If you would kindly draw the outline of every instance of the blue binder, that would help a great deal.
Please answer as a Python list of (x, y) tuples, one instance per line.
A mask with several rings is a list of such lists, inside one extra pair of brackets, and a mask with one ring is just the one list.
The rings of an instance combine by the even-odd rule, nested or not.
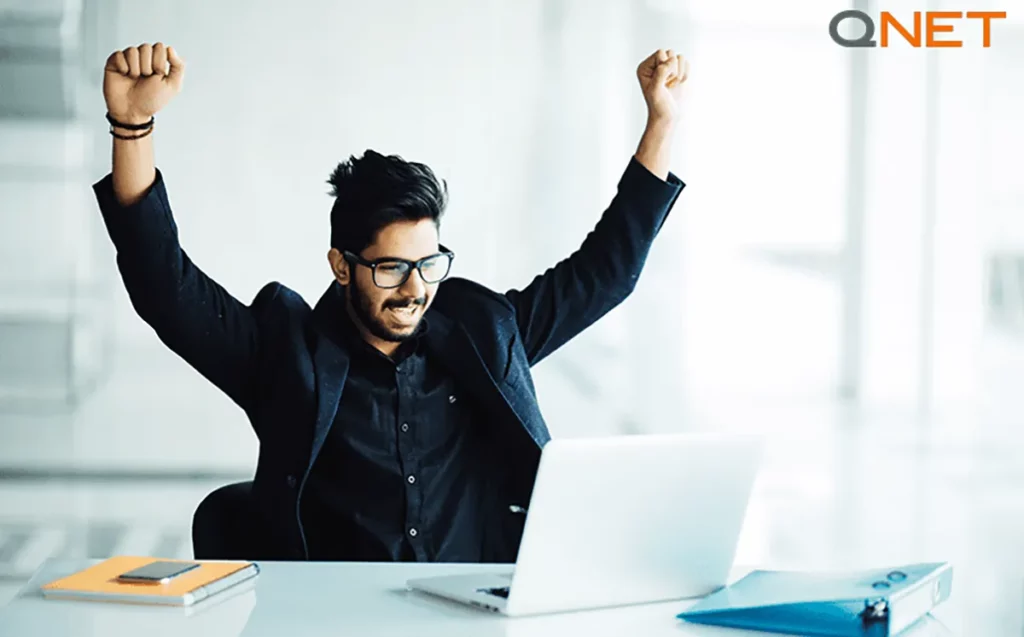
[(759, 570), (752, 572), (738, 581), (707, 596), (677, 616), (689, 622), (727, 627), (819, 637), (887, 637), (896, 635), (916, 622), (949, 597), (952, 583), (952, 565), (943, 562), (917, 564), (847, 573), (813, 573)]

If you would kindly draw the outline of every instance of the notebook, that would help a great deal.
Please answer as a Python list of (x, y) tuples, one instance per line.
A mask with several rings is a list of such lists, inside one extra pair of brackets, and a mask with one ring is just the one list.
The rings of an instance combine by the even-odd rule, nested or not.
[(189, 606), (227, 590), (258, 575), (260, 568), (255, 562), (223, 561), (199, 561), (199, 567), (184, 573), (164, 583), (126, 583), (118, 580), (119, 575), (156, 561), (189, 562), (185, 560), (166, 560), (161, 558), (132, 556), (115, 556), (76, 573), (41, 586), (42, 595), (47, 598), (54, 598), (178, 606)]
[(947, 600), (951, 592), (952, 566), (946, 562), (913, 564), (852, 572), (816, 573), (756, 570), (735, 583), (707, 596), (677, 616), (689, 622), (761, 631), (824, 637), (887, 637), (898, 634), (930, 613), (934, 607)]

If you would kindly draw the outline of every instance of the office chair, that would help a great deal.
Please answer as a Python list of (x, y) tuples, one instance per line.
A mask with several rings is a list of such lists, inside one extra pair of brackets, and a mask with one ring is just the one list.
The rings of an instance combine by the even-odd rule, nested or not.
[(261, 543), (258, 538), (262, 535), (261, 525), (252, 500), (252, 481), (246, 481), (219, 487), (204, 498), (194, 512), (192, 523), (193, 554), (195, 559), (221, 559), (234, 560), (257, 559)]

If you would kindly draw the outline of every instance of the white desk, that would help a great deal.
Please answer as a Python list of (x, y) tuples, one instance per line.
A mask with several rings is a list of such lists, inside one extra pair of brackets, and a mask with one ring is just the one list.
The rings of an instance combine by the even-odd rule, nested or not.
[[(688, 602), (672, 602), (612, 609), (510, 619), (408, 591), (404, 583), (411, 577), (480, 571), (502, 567), (474, 565), (329, 563), (291, 563), (263, 562), (260, 577), (231, 596), (208, 605), (186, 609), (42, 599), (38, 586), (90, 565), (93, 561), (47, 562), (13, 600), (0, 611), (0, 636), (7, 637), (110, 637), (114, 635), (196, 637), (209, 635), (219, 637), (400, 636), (490, 637), (602, 635), (650, 637), (692, 635), (745, 636), (763, 634), (690, 625), (674, 617)], [(938, 621), (930, 618), (910, 631), (915, 637), (953, 634)]]

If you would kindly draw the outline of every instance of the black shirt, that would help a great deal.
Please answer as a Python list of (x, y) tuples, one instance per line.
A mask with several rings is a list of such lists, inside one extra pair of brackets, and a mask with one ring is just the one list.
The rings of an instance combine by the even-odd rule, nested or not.
[[(365, 342), (347, 315), (343, 316), (336, 335), (350, 354), (350, 366), (335, 420), (303, 491), (302, 520), (312, 560), (481, 562), (486, 496), (483, 453), (477, 422), (479, 411), (456, 387), (451, 376), (425, 355), (421, 336), (405, 342), (391, 359)], [(418, 334), (430, 328), (425, 319)]]

